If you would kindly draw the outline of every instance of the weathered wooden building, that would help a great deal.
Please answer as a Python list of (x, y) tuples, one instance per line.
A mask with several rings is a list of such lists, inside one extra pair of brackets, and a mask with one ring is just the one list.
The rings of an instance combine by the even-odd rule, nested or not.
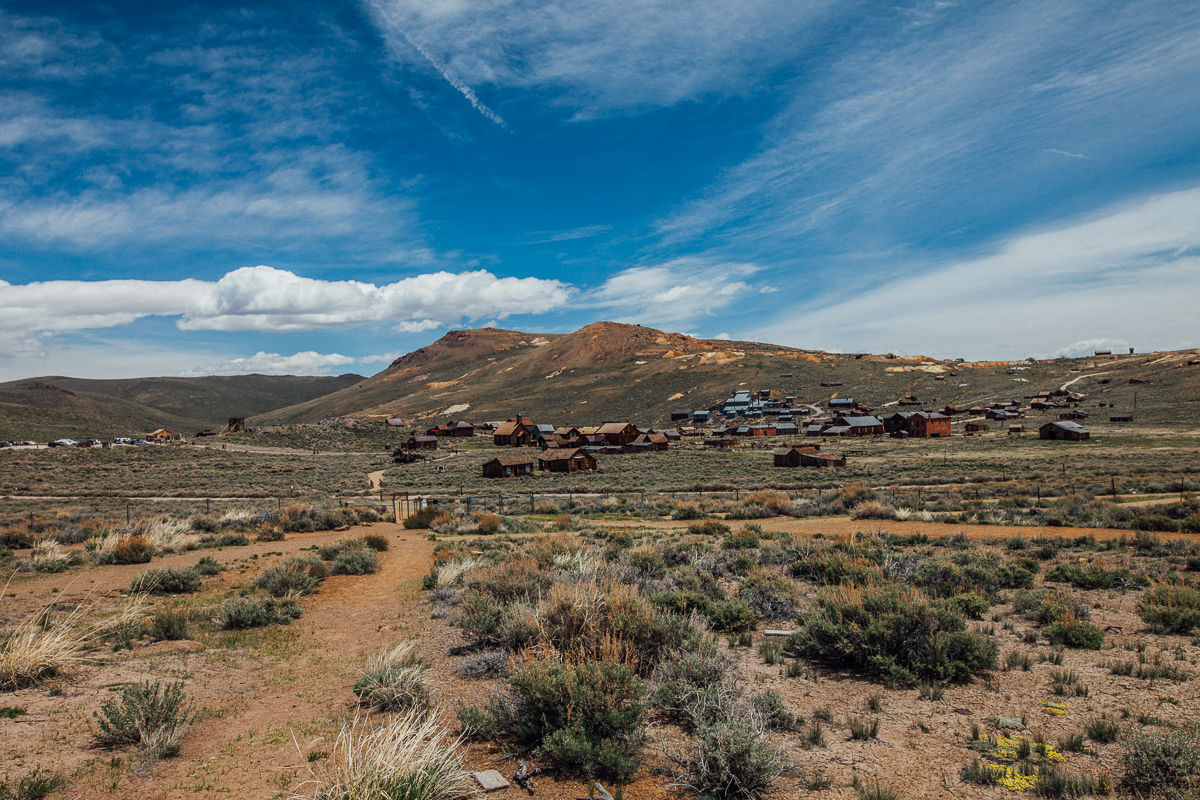
[(819, 447), (813, 445), (803, 446), (794, 446), (777, 447), (773, 451), (774, 466), (779, 467), (786, 467), (793, 468), (801, 466), (801, 456), (804, 454), (815, 454), (819, 453)]
[(425, 435), (423, 436), (409, 436), (402, 444), (406, 450), (415, 450), (438, 449), (438, 437), (433, 435)]
[(597, 459), (592, 455), (578, 448), (564, 449), (548, 450), (538, 459), (539, 469), (543, 471), (571, 473), (583, 471), (596, 471), (598, 464)]
[(1051, 421), (1039, 427), (1039, 438), (1045, 440), (1063, 440), (1078, 441), (1090, 439), (1090, 432), (1073, 421)]
[(498, 425), (493, 433), (494, 444), (498, 446), (527, 446), (533, 443), (533, 435), (523, 422), (510, 420)]
[(501, 456), (493, 459), (482, 465), (482, 477), (501, 478), (526, 476), (533, 474), (534, 460), (531, 456)]

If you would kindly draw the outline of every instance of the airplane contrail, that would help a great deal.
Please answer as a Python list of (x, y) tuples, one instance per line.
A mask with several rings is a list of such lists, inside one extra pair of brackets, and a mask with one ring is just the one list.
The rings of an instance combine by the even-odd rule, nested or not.
[(448, 82), (466, 98), (477, 111), (494, 123), (507, 128), (507, 124), (503, 118), (479, 100), (472, 88), (460, 79), (420, 44), (414, 40), (402, 29), (396, 28), (400, 35), (428, 61), (441, 75)]

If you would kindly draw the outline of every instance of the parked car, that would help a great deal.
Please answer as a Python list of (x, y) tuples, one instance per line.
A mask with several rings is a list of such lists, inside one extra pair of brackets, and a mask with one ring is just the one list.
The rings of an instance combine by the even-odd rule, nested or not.
[(131, 445), (135, 442), (132, 438), (126, 437), (119, 437), (113, 439), (113, 444), (120, 445)]
[(47, 445), (50, 447), (58, 447), (63, 446), (67, 447), (71, 446), (75, 446), (78, 444), (75, 440), (69, 439), (62, 439), (58, 440), (52, 441)]
[(152, 445), (152, 442), (144, 439), (138, 439), (133, 441), (133, 445), (143, 446), (147, 446)]

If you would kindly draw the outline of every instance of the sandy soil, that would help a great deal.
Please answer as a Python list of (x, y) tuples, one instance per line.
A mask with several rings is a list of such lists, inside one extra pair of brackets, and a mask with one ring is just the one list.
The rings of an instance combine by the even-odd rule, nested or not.
[[(375, 575), (329, 577), (320, 593), (304, 600), (305, 616), (289, 625), (250, 632), (205, 634), (202, 642), (138, 642), (132, 651), (99, 650), (65, 675), (39, 687), (0, 695), (0, 706), (25, 707), (26, 715), (0, 721), (0, 760), (11, 777), (38, 766), (60, 770), (70, 781), (61, 798), (272, 798), (306, 790), (311, 753), (320, 765), (342, 723), (356, 714), (351, 687), (366, 657), (408, 636), (421, 636), (436, 696), (452, 726), (455, 707), (480, 703), (499, 683), (458, 679), (452, 651), (463, 643), (458, 629), (421, 600), (420, 578), (429, 568), (433, 545), (421, 533), (378, 522), (370, 530), (386, 535), (391, 543)], [(993, 715), (1028, 717), (1032, 731), (1043, 733), (1049, 742), (1082, 730), (1084, 720), (1103, 711), (1117, 716), (1122, 708), (1173, 719), (1195, 719), (1200, 710), (1200, 682), (1153, 682), (1109, 674), (1108, 662), (1136, 660), (1135, 644), (1146, 644), (1147, 653), (1194, 672), (1200, 649), (1187, 638), (1146, 635), (1135, 613), (1136, 593), (1088, 592), (1096, 624), (1113, 627), (1103, 652), (1066, 651), (1062, 668), (1041, 662), (1028, 671), (997, 671), (990, 680), (948, 687), (941, 701), (922, 701), (915, 689), (890, 690), (845, 673), (817, 670), (813, 677), (789, 678), (759, 655), (760, 632), (752, 648), (736, 650), (744, 680), (753, 691), (777, 690), (792, 711), (811, 720), (820, 709), (832, 713), (833, 722), (825, 725), (826, 747), (804, 750), (799, 734), (771, 734), (772, 743), (784, 749), (793, 767), (766, 796), (772, 800), (806, 794), (851, 800), (855, 780), (893, 785), (907, 798), (994, 797), (1007, 791), (962, 784), (957, 773), (974, 755), (966, 748), (972, 726)], [(184, 740), (179, 757), (141, 764), (133, 752), (101, 752), (91, 746), (92, 713), (124, 683), (148, 678), (182, 679), (205, 715)], [(0, 620), (5, 626), (55, 598), (67, 604), (88, 596), (101, 608), (116, 608), (120, 592), (144, 566), (80, 567), (62, 575), (16, 577), (0, 606)], [(199, 608), (247, 585), (261, 567), (306, 548), (367, 531), (355, 528), (349, 532), (289, 535), (287, 541), (157, 558), (152, 566), (188, 566), (207, 553), (231, 567), (207, 583)], [(885, 527), (895, 533), (951, 534), (963, 529), (970, 537), (1130, 535), (1122, 531), (951, 526), (930, 523), (777, 519), (764, 522), (769, 529), (830, 536)], [(1091, 688), (1088, 697), (1072, 698), (1069, 714), (1056, 718), (1043, 712), (1053, 669), (1074, 669)], [(665, 787), (664, 760), (650, 749), (647, 768), (626, 791), (626, 798), (674, 798), (688, 795)], [(1068, 767), (1079, 770), (1117, 769), (1119, 745), (1090, 745), (1096, 755), (1069, 754)], [(535, 796), (555, 800), (587, 796), (583, 780), (538, 777)], [(471, 744), (469, 762), (475, 769), (496, 768), (510, 777), (516, 765), (487, 744)], [(1023, 644), (1020, 637), (1030, 625), (1013, 616), (1014, 631), (995, 626), (1002, 650), (1049, 654), (1050, 647)], [(846, 719), (870, 716), (882, 719), (878, 740), (850, 741)], [(810, 793), (803, 787), (816, 771), (833, 782), (831, 789)], [(651, 738), (672, 739), (672, 728), (653, 723)], [(633, 524), (685, 528), (686, 523), (638, 521)], [(868, 712), (867, 697), (878, 695), (881, 711)], [(526, 796), (513, 787), (492, 797)]]

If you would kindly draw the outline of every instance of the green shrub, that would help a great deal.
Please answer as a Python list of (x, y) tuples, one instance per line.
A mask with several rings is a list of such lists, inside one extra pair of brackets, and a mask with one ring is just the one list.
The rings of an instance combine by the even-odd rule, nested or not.
[(697, 609), (706, 619), (714, 631), (728, 633), (752, 630), (761, 617), (743, 600), (737, 599), (710, 602), (706, 609)]
[(682, 771), (675, 776), (675, 783), (687, 788), (697, 795), (717, 799), (758, 797), (782, 771), (784, 757), (764, 741), (766, 726), (761, 716), (751, 704), (737, 698), (730, 692), (699, 694), (692, 711), (695, 733), (671, 759)]
[(224, 567), (211, 556), (202, 556), (193, 568), (196, 572), (202, 576), (209, 577), (218, 574), (223, 571)]
[(938, 602), (939, 604), (971, 619), (981, 619), (991, 606), (990, 601), (979, 592), (972, 591), (954, 595)]
[(701, 520), (706, 518), (708, 514), (696, 504), (687, 503), (677, 505), (672, 512), (671, 518), (675, 520)]
[(724, 537), (728, 535), (731, 530), (729, 526), (715, 519), (703, 519), (705, 520), (689, 523), (688, 530), (690, 534), (695, 535), (717, 537)]
[(1141, 618), (1155, 630), (1177, 633), (1187, 633), (1200, 625), (1200, 590), (1194, 587), (1178, 584), (1159, 584), (1148, 590), (1140, 599), (1138, 608)]
[(187, 640), (189, 636), (189, 627), (190, 615), (186, 608), (182, 609), (165, 607), (160, 607), (153, 612), (150, 619), (150, 633), (155, 639), (172, 641), (181, 640)]
[(659, 578), (665, 574), (666, 566), (659, 551), (651, 549), (638, 549), (629, 554), (629, 565), (644, 577), (649, 578)]
[(996, 575), (998, 583), (1001, 588), (1014, 589), (1027, 589), (1033, 586), (1037, 570), (1030, 570), (1015, 564), (1006, 564), (997, 569)]
[(869, 585), (864, 587), (842, 586), (824, 590), (818, 598), (816, 609), (805, 617), (803, 628), (789, 642), (801, 653), (837, 664), (853, 667), (898, 683), (911, 684), (920, 679), (946, 681), (995, 667), (999, 647), (987, 637), (968, 630), (963, 615), (944, 605), (931, 603), (921, 590), (893, 585)]
[(377, 533), (369, 533), (362, 536), (361, 539), (365, 546), (377, 552), (383, 552), (389, 550), (389, 541), (385, 535)]
[(1122, 760), (1125, 770), (1124, 784), (1132, 793), (1143, 796), (1170, 795), (1195, 785), (1197, 775), (1200, 770), (1200, 743), (1195, 730), (1176, 729), (1162, 734), (1148, 734), (1140, 730), (1134, 730), (1126, 740), (1122, 754)]
[(220, 607), (217, 617), (219, 624), (226, 629), (246, 629), (275, 624), (286, 624), (302, 615), (302, 609), (297, 601), (290, 597), (277, 600), (246, 596), (229, 599)]
[(250, 544), (248, 537), (241, 533), (233, 532), (227, 532), (218, 536), (213, 545), (217, 547), (245, 546)]
[(1099, 650), (1104, 642), (1104, 632), (1096, 626), (1072, 614), (1068, 614), (1056, 621), (1044, 626), (1041, 631), (1052, 644), (1084, 649)]
[(255, 586), (261, 588), (274, 597), (282, 597), (286, 595), (305, 595), (317, 592), (326, 569), (323, 563), (310, 557), (298, 557), (272, 565), (257, 576), (254, 582)]
[(737, 661), (721, 650), (714, 637), (705, 637), (693, 648), (669, 651), (659, 662), (653, 676), (653, 690), (650, 700), (651, 704), (668, 718), (679, 722), (685, 719), (685, 700), (690, 696), (711, 687), (730, 683), (736, 674)]
[(751, 701), (754, 707), (762, 717), (765, 727), (770, 730), (793, 732), (800, 731), (806, 722), (803, 717), (798, 717), (789, 711), (784, 704), (782, 697), (774, 691), (769, 691), (752, 696)]
[(330, 574), (337, 575), (362, 575), (377, 572), (379, 564), (379, 558), (375, 551), (368, 548), (350, 548), (342, 551), (334, 560), (330, 567)]
[(870, 718), (866, 719), (852, 718), (846, 722), (850, 731), (852, 740), (868, 740), (877, 738), (880, 721), (879, 718)]
[(795, 615), (799, 595), (795, 584), (771, 568), (760, 568), (752, 570), (739, 584), (738, 595), (760, 618), (768, 620), (791, 620)]
[(95, 714), (98, 729), (94, 736), (98, 744), (105, 747), (136, 745), (157, 757), (167, 757), (178, 753), (178, 743), (196, 716), (192, 711), (181, 682), (163, 684), (158, 681), (149, 681), (124, 687), (120, 700), (107, 700)]
[(626, 784), (638, 769), (638, 755), (645, 737), (645, 688), (629, 666), (611, 661), (564, 661), (552, 655), (524, 659), (509, 677), (509, 704), (498, 727), (558, 765)]
[(176, 594), (193, 593), (200, 590), (202, 586), (202, 580), (200, 574), (192, 568), (162, 568), (160, 569), (148, 569), (137, 576), (131, 583), (131, 591), (136, 593), (147, 592), (154, 594)]
[(750, 534), (738, 533), (740, 534), (730, 536), (723, 541), (722, 546), (727, 549), (757, 549), (760, 545), (760, 541), (758, 535)]
[(518, 557), (509, 559), (492, 567), (472, 570), (464, 579), (466, 588), (490, 595), (502, 603), (539, 597), (550, 588), (554, 578), (549, 572), (541, 570), (535, 558)]

